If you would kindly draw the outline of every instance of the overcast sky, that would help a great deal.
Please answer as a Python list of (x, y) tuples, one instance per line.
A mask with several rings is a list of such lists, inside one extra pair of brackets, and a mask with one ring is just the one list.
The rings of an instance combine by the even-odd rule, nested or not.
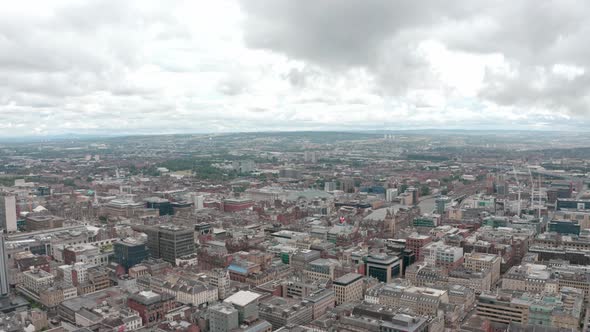
[(544, 0), (495, 1), (385, 0), (310, 0), (70, 1), (18, 1), (3, 4), (0, 8), (0, 136), (51, 135), (69, 133), (108, 134), (253, 131), (258, 130), (346, 130), (450, 128), (544, 129), (587, 130), (590, 120), (590, 18), (590, 1)]

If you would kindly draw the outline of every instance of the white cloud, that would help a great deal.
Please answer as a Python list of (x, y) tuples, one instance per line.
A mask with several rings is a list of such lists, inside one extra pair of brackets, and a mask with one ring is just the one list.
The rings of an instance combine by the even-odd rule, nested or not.
[(447, 1), (421, 0), (409, 6), (388, 0), (300, 0), (134, 1), (94, 0), (90, 1), (21, 1), (3, 5), (0, 9), (0, 136), (43, 135), (67, 133), (146, 133), (318, 129), (502, 128), (554, 128), (547, 123), (555, 123), (558, 128), (581, 128), (586, 125), (590, 95), (587, 69), (590, 57), (585, 40), (590, 29), (588, 5), (573, 1), (543, 4), (530, 0), (515, 6), (509, 0), (477, 5), (470, 1)]

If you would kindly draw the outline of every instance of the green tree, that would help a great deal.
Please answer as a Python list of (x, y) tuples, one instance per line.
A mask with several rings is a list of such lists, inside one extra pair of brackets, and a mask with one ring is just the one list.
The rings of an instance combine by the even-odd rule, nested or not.
[(63, 182), (64, 185), (70, 187), (76, 187), (76, 185), (74, 179), (68, 178), (69, 179), (65, 179)]
[(409, 186), (406, 184), (402, 184), (400, 187), (399, 194), (403, 193), (407, 190)]
[(422, 196), (426, 196), (430, 194), (430, 187), (427, 185), (422, 185), (420, 189), (420, 195)]

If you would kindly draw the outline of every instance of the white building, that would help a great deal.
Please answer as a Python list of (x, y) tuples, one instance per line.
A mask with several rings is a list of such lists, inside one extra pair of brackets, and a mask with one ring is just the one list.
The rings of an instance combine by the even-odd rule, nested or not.
[(162, 291), (176, 297), (176, 301), (185, 304), (190, 304), (197, 306), (204, 304), (208, 304), (216, 302), (218, 299), (218, 289), (208, 284), (198, 281), (186, 278), (180, 278), (176, 283), (166, 282), (162, 285)]
[(190, 202), (193, 203), (194, 210), (200, 210), (204, 209), (204, 196), (197, 193), (191, 193), (190, 196)]
[(23, 272), (23, 287), (37, 295), (41, 292), (39, 291), (49, 288), (53, 283), (55, 278), (52, 274), (47, 272), (43, 270), (34, 270), (32, 271), (27, 271)]
[(7, 233), (12, 233), (17, 231), (17, 224), (16, 201), (16, 197), (11, 195), (7, 195), (5, 196), (0, 196), (0, 227), (5, 229)]
[(394, 200), (393, 199), (397, 198), (398, 194), (398, 189), (396, 188), (388, 188), (386, 191), (386, 201), (390, 202)]
[(447, 245), (441, 242), (431, 242), (422, 248), (422, 252), (424, 257), (424, 261), (430, 265), (444, 267), (449, 267), (457, 264), (458, 262), (463, 260), (463, 248), (459, 247), (455, 247)]

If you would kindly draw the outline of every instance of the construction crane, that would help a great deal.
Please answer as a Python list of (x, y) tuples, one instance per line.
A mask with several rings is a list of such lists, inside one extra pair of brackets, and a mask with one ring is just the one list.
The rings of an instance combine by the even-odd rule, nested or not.
[[(541, 188), (541, 175), (539, 172), (538, 177), (538, 203), (537, 207), (538, 213), (538, 218), (541, 219), (541, 209), (542, 205)], [(529, 173), (531, 184), (531, 208), (533, 216), (534, 216), (534, 185), (535, 181), (531, 171), (527, 164), (527, 168)]]
[(515, 168), (513, 165), (513, 172), (516, 182), (518, 190), (518, 210), (517, 214), (520, 218), (521, 208), (521, 190), (520, 183), (518, 179), (517, 173)]

